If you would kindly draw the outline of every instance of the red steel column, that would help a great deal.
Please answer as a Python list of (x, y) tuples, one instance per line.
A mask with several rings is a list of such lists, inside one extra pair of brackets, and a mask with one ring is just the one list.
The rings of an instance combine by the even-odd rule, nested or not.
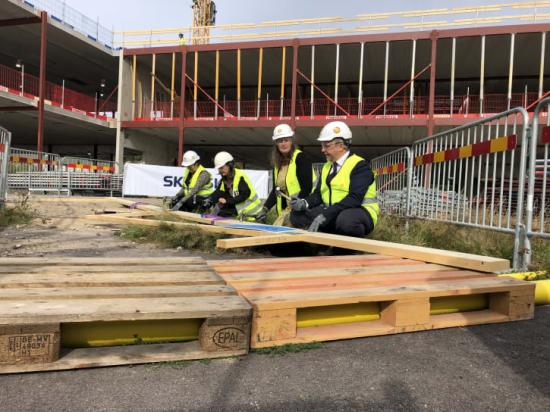
[(297, 79), (298, 57), (299, 42), (296, 38), (293, 43), (293, 55), (292, 76), (292, 80), (291, 103), (291, 125), (293, 129), (295, 129), (296, 123), (296, 108), (297, 86)]
[(182, 56), (181, 79), (180, 104), (179, 110), (180, 114), (180, 122), (178, 128), (178, 166), (181, 164), (183, 156), (184, 133), (185, 113), (185, 105), (186, 83), (186, 63), (187, 47), (183, 45), (182, 50)]
[(428, 121), (427, 129), (428, 127), (428, 136), (433, 135), (434, 123), (435, 88), (436, 74), (437, 45), (438, 31), (432, 31), (430, 36), (431, 40), (431, 64), (430, 75), (429, 98)]
[(46, 75), (45, 71), (46, 61), (46, 45), (47, 35), (46, 37), (48, 18), (47, 13), (43, 11), (41, 14), (41, 33), (40, 56), (39, 79), (39, 91), (38, 114), (37, 151), (43, 151), (44, 123), (44, 103), (46, 87), (46, 81), (45, 79)]

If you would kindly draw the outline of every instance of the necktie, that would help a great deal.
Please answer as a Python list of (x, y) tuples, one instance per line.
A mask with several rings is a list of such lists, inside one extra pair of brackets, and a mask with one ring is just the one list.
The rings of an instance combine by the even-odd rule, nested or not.
[(338, 165), (335, 161), (332, 166), (331, 171), (327, 177), (327, 183), (331, 183), (329, 182), (336, 176), (338, 169)]

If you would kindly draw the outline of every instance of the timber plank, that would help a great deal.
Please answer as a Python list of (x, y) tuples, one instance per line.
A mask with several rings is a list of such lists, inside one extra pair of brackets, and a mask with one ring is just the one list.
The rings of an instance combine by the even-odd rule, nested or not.
[(228, 283), (235, 283), (245, 281), (262, 281), (282, 279), (310, 278), (357, 275), (358, 276), (384, 274), (388, 273), (420, 272), (418, 271), (427, 272), (448, 270), (448, 267), (440, 265), (424, 264), (412, 261), (405, 264), (400, 264), (384, 266), (384, 265), (368, 267), (353, 267), (337, 269), (328, 268), (326, 269), (308, 269), (302, 270), (294, 268), (292, 270), (285, 268), (280, 272), (273, 268), (271, 271), (245, 272), (240, 273), (236, 272), (226, 273), (223, 271), (218, 271)]
[(264, 235), (266, 232), (255, 230), (247, 229), (227, 228), (218, 226), (184, 222), (177, 222), (159, 219), (147, 219), (130, 217), (115, 215), (88, 215), (84, 218), (92, 221), (123, 224), (132, 225), (140, 225), (156, 227), (158, 226), (165, 225), (181, 228), (195, 229), (210, 233), (214, 233), (232, 235), (248, 236), (257, 235)]
[(306, 257), (272, 258), (244, 258), (217, 260), (207, 260), (208, 265), (222, 268), (226, 268), (234, 266), (255, 266), (258, 264), (279, 264), (284, 263), (293, 264), (314, 263), (320, 261), (324, 261), (324, 264), (335, 264), (339, 262), (367, 261), (370, 259), (378, 260), (385, 259), (395, 259), (395, 257), (376, 254), (364, 254), (360, 255), (338, 256), (324, 256)]
[[(29, 274), (35, 273), (46, 274), (60, 274), (67, 273), (94, 274), (121, 272), (120, 266), (112, 265), (85, 266), (83, 265), (67, 265), (47, 266), (43, 267), (37, 266), (29, 266), (23, 265), (17, 266), (13, 265), (11, 266), (0, 266), (0, 274), (16, 273)], [(152, 274), (160, 270), (163, 272), (189, 272), (193, 271), (197, 273), (212, 271), (203, 264), (165, 265), (149, 265), (145, 264), (140, 266), (129, 267), (127, 272), (128, 274), (139, 273), (148, 273)]]
[(477, 255), (409, 245), (366, 239), (360, 239), (337, 235), (316, 233), (305, 235), (307, 241), (332, 246), (339, 247), (368, 252), (414, 259), (456, 267), (493, 273), (510, 269), (510, 262), (505, 259), (496, 258)]
[(303, 307), (337, 305), (357, 303), (368, 301), (387, 301), (420, 297), (459, 296), (464, 295), (503, 292), (515, 289), (522, 290), (534, 290), (534, 285), (519, 281), (512, 282), (508, 281), (502, 282), (498, 279), (484, 278), (476, 280), (467, 279), (441, 283), (433, 282), (425, 284), (413, 284), (405, 286), (393, 286), (358, 288), (351, 290), (340, 290), (318, 291), (276, 294), (265, 292), (252, 292), (245, 295), (247, 299), (257, 309), (282, 309), (292, 307), (298, 308)]
[(41, 257), (37, 258), (33, 257), (6, 257), (0, 259), (0, 266), (13, 265), (31, 265), (48, 266), (69, 265), (90, 266), (113, 265), (136, 266), (148, 265), (185, 264), (201, 264), (205, 262), (203, 258), (197, 257), (141, 257), (137, 258), (115, 257)]
[(144, 286), (114, 287), (96, 287), (92, 288), (80, 287), (50, 288), (22, 288), (2, 289), (0, 295), (0, 301), (15, 300), (51, 300), (121, 298), (144, 298), (187, 297), (216, 296), (235, 295), (235, 290), (231, 287), (224, 285), (205, 285), (181, 286), (172, 284), (168, 286)]
[(225, 249), (240, 247), (249, 247), (270, 244), (286, 243), (300, 241), (366, 252), (425, 261), (425, 262), (436, 263), (456, 267), (493, 273), (508, 270), (511, 264), (508, 260), (463, 253), (395, 243), (323, 233), (299, 232), (293, 235), (268, 235), (249, 238), (221, 239), (217, 240), (217, 247)]
[(0, 374), (30, 372), (68, 370), (134, 364), (140, 364), (178, 361), (228, 357), (245, 355), (249, 350), (245, 349), (222, 351), (209, 351), (203, 350), (198, 340), (193, 342), (125, 346), (98, 348), (82, 348), (66, 351), (58, 361), (50, 363), (4, 366), (0, 366)]
[(376, 259), (372, 258), (366, 259), (351, 259), (348, 261), (341, 259), (331, 261), (317, 259), (313, 260), (310, 257), (308, 261), (297, 261), (287, 262), (269, 259), (265, 259), (261, 262), (253, 264), (242, 263), (242, 265), (236, 264), (228, 265), (220, 264), (210, 261), (209, 266), (228, 275), (232, 273), (243, 273), (263, 271), (296, 271), (298, 267), (302, 270), (340, 268), (345, 268), (347, 269), (354, 268), (380, 266), (401, 265), (426, 264), (423, 262), (398, 258), (388, 257), (389, 258)]
[(230, 282), (229, 284), (238, 288), (241, 293), (260, 291), (268, 291), (285, 293), (306, 290), (338, 290), (362, 287), (398, 285), (409, 285), (421, 282), (447, 282), (459, 279), (480, 279), (479, 273), (475, 272), (438, 271), (427, 277), (424, 271), (419, 272), (399, 273), (386, 274), (381, 276), (359, 276), (323, 277), (303, 279), (289, 279), (269, 281), (263, 281), (241, 282), (236, 283)]
[(152, 273), (121, 273), (120, 271), (115, 273), (98, 273), (93, 276), (83, 273), (45, 274), (4, 274), (0, 275), (0, 289), (7, 288), (36, 287), (85, 287), (106, 286), (104, 287), (127, 286), (197, 285), (204, 284), (224, 284), (224, 281), (217, 275), (209, 271), (173, 272), (163, 272), (159, 271)]
[(230, 316), (245, 317), (249, 315), (249, 310), (240, 297), (236, 295), (230, 296), (212, 296), (179, 298), (175, 297), (163, 298), (130, 298), (118, 299), (114, 298), (54, 300), (50, 301), (41, 300), (5, 301), (0, 301), (0, 325), (19, 324), (29, 324), (74, 322), (109, 321), (152, 320), (159, 319), (189, 319), (219, 317), (222, 313), (224, 317)]

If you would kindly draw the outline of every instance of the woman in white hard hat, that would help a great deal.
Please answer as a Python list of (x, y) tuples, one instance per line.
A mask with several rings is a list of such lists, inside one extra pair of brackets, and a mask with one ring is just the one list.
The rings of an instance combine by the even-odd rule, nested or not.
[(271, 207), (276, 206), (277, 214), (279, 217), (288, 205), (286, 196), (294, 198), (302, 198), (307, 196), (311, 193), (313, 184), (313, 171), (311, 162), (307, 160), (305, 155), (295, 146), (293, 139), (295, 133), (289, 124), (280, 124), (274, 128), (272, 139), (275, 144), (272, 154), (273, 176), (273, 188), (264, 204), (262, 210), (257, 216), (257, 220), (264, 220)]
[(200, 211), (203, 207), (203, 203), (214, 191), (212, 176), (199, 162), (200, 156), (194, 151), (191, 150), (184, 153), (181, 165), (185, 168), (182, 180), (182, 188), (174, 198), (172, 202), (171, 210), (194, 211)]
[(290, 217), (291, 222), (295, 227), (306, 228), (311, 231), (320, 231), (358, 237), (363, 237), (373, 230), (377, 222), (379, 214), (379, 207), (376, 196), (376, 181), (368, 161), (350, 151), (352, 133), (350, 129), (344, 122), (336, 121), (327, 124), (321, 131), (317, 140), (321, 143), (321, 149), (327, 160), (322, 170), (321, 176), (313, 193), (304, 199), (299, 199), (291, 202), (293, 211)]
[(241, 170), (235, 167), (233, 156), (229, 152), (222, 151), (217, 154), (214, 159), (214, 165), (222, 177), (216, 189), (212, 194), (207, 201), (207, 206), (211, 205), (215, 205), (213, 213), (219, 216), (226, 217), (238, 217), (245, 220), (254, 221), (256, 216), (261, 210), (261, 202), (256, 192), (247, 175)]

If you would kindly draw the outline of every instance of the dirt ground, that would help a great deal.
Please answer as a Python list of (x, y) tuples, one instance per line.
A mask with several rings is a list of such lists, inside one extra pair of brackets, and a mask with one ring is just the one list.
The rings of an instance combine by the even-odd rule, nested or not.
[[(549, 410), (550, 400), (550, 306), (537, 307), (535, 320), (324, 343), (320, 349), (275, 356), (253, 353), (245, 357), (202, 361), (0, 376), (0, 411), (34, 411), (39, 409), (64, 411), (161, 410), (231, 411), (254, 410), (290, 411), (315, 410), (362, 410), (525, 411)], [(118, 226), (82, 220), (83, 215), (120, 208), (112, 202), (95, 201), (32, 202), (40, 217), (33, 225), (8, 228), (0, 233), (0, 256), (172, 256), (199, 255), (212, 259), (220, 256), (179, 250), (163, 249), (120, 239), (113, 235)]]
[[(84, 219), (86, 215), (98, 214), (107, 211), (128, 211), (129, 209), (109, 200), (98, 198), (84, 198), (30, 197), (29, 201), (30, 207), (35, 211), (36, 217), (31, 224), (11, 226), (0, 233), (0, 257), (132, 257), (147, 256), (151, 257), (174, 256), (200, 256), (210, 259), (218, 259), (222, 257), (218, 254), (210, 254), (193, 251), (158, 248), (150, 244), (142, 244), (118, 238), (115, 234), (119, 229), (121, 225), (96, 222)], [(161, 205), (160, 199), (131, 199), (137, 201), (145, 201), (151, 204)], [(224, 253), (223, 257), (237, 258), (242, 256), (236, 254)]]

